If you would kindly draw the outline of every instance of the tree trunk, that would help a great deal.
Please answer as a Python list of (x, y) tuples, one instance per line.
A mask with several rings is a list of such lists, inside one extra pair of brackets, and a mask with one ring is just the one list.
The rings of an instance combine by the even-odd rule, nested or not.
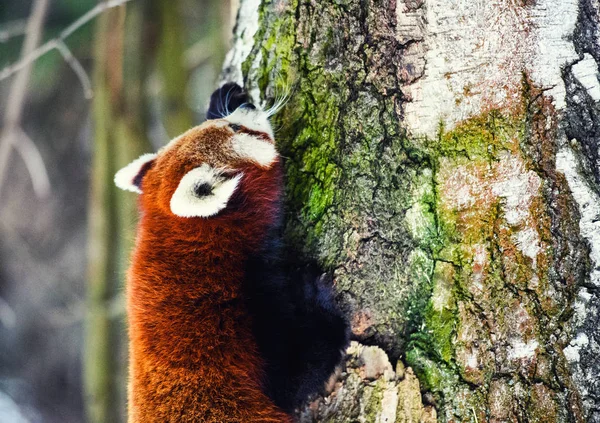
[(599, 296), (600, 280), (600, 112), (598, 0), (396, 0), (305, 0), (241, 0), (233, 48), (226, 60), (224, 78), (244, 84), (259, 104), (268, 104), (278, 93), (290, 92), (290, 100), (276, 118), (278, 144), (287, 162), (287, 239), (335, 273), (336, 298), (350, 320), (356, 341), (349, 350), (347, 362), (327, 397), (314, 399), (299, 415), (304, 422), (415, 422), (420, 421), (485, 422), (600, 422)]

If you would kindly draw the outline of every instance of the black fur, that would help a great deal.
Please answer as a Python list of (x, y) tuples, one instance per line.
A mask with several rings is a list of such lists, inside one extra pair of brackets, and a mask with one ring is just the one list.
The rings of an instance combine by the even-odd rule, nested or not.
[(209, 106), (207, 113), (207, 119), (218, 119), (226, 116), (230, 114), (239, 107), (243, 105), (247, 105), (250, 107), (255, 107), (249, 103), (249, 98), (246, 92), (237, 84), (233, 82), (228, 82), (212, 93)]
[(150, 161), (145, 163), (144, 163), (138, 173), (135, 177), (133, 181), (133, 185), (137, 186), (140, 190), (141, 188), (143, 178), (147, 172), (151, 169), (154, 164), (154, 161)]
[(348, 325), (334, 302), (329, 278), (324, 278), (315, 264), (294, 264), (282, 258), (282, 249), (277, 236), (272, 236), (265, 250), (251, 259), (248, 264), (244, 289), (246, 301), (253, 319), (255, 335), (263, 358), (267, 366), (266, 371), (265, 390), (278, 406), (289, 412), (302, 403), (310, 395), (320, 391), (343, 357), (343, 351), (347, 345), (349, 332)]
[[(334, 302), (330, 279), (325, 277), (315, 264), (302, 263), (297, 260), (298, 254), (284, 251), (281, 240), (281, 222), (276, 222), (262, 250), (254, 255), (246, 264), (246, 275), (243, 288), (245, 301), (252, 317), (254, 333), (262, 356), (267, 366), (264, 383), (265, 392), (285, 411), (291, 412), (312, 394), (320, 391), (343, 357), (343, 353), (349, 341), (349, 326)], [(238, 107), (252, 107), (246, 93), (236, 83), (227, 83), (212, 94), (207, 119), (216, 119), (233, 112)]]

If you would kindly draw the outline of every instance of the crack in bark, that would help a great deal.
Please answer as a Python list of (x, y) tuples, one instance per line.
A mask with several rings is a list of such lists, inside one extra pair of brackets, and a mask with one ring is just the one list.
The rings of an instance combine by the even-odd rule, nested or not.
[[(280, 139), (283, 155), (288, 157), (288, 238), (310, 255), (318, 256), (324, 264), (335, 271), (339, 301), (350, 317), (361, 317), (367, 326), (357, 338), (381, 346), (392, 359), (405, 358), (412, 348), (425, 368), (416, 369), (425, 390), (433, 392), (442, 417), (471, 418), (474, 406), (486, 411), (477, 418), (500, 419), (491, 410), (494, 401), (514, 400), (516, 407), (505, 406), (515, 419), (534, 420), (545, 403), (558, 407), (566, 421), (582, 421), (578, 411), (566, 411), (576, 400), (561, 350), (568, 342), (567, 332), (560, 330), (568, 321), (576, 287), (586, 285), (580, 273), (585, 252), (578, 230), (561, 221), (575, 216), (572, 200), (566, 196), (565, 180), (554, 169), (556, 134), (545, 134), (541, 129), (551, 115), (542, 108), (534, 118), (532, 110), (545, 102), (544, 89), (526, 95), (529, 130), (515, 153), (543, 186), (531, 195), (539, 213), (547, 222), (532, 226), (541, 244), (549, 249), (548, 275), (536, 269), (545, 285), (557, 292), (553, 297), (528, 284), (525, 273), (529, 258), (520, 250), (512, 254), (517, 266), (505, 259), (506, 249), (518, 249), (513, 236), (519, 229), (506, 226), (504, 199), (497, 195), (487, 224), (494, 228), (482, 241), (489, 256), (489, 298), (477, 297), (469, 285), (474, 260), (448, 253), (447, 248), (467, 245), (463, 240), (449, 237), (441, 212), (442, 203), (440, 166), (444, 159), (456, 167), (462, 161), (487, 163), (488, 174), (501, 165), (505, 146), (497, 137), (495, 119), (506, 119), (505, 114), (490, 112), (492, 141), (486, 154), (468, 145), (447, 146), (442, 126), (438, 140), (410, 139), (401, 124), (408, 99), (404, 87), (423, 77), (426, 63), (419, 49), (423, 42), (422, 34), (399, 40), (394, 2), (367, 0), (339, 0), (334, 3), (293, 1), (277, 13), (269, 2), (261, 6), (261, 25), (244, 73), (249, 85), (269, 92), (277, 83), (278, 75), (296, 80), (298, 91), (279, 119), (287, 123)], [(435, 317), (455, 326), (438, 328), (451, 344), (451, 358), (445, 358), (439, 335), (426, 325), (437, 272), (452, 268), (450, 315)], [(510, 358), (512, 337), (505, 321), (521, 310), (529, 320), (523, 324), (531, 334), (519, 341), (528, 349), (530, 340), (544, 344), (532, 352), (534, 358)], [(464, 357), (458, 359), (459, 348), (462, 354), (477, 352), (476, 362), (491, 358), (492, 368), (482, 363), (468, 375)], [(423, 234), (411, 233), (409, 214), (420, 213)], [(422, 1), (407, 1), (408, 11), (425, 14)], [(277, 57), (278, 42), (289, 47), (285, 57)], [(493, 388), (506, 393), (499, 398), (491, 394)], [(443, 383), (455, 383), (453, 389), (442, 387)], [(459, 334), (467, 338), (455, 344)], [(573, 90), (583, 88), (572, 81)], [(566, 80), (572, 72), (565, 69)]]

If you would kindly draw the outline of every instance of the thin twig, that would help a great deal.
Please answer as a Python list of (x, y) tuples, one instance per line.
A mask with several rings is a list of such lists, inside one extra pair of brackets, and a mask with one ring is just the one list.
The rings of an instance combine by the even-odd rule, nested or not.
[(0, 322), (4, 327), (9, 329), (13, 328), (16, 324), (17, 317), (15, 312), (8, 302), (1, 297), (0, 298)]
[(92, 85), (90, 80), (85, 70), (81, 64), (73, 55), (70, 50), (67, 46), (63, 41), (59, 41), (56, 47), (63, 57), (65, 61), (69, 64), (79, 79), (82, 85), (86, 99), (91, 99), (93, 96)]
[(0, 80), (6, 79), (21, 70), (25, 68), (36, 60), (50, 51), (56, 48), (57, 43), (56, 40), (51, 40), (26, 56), (23, 57), (18, 61), (4, 68), (0, 73)]
[[(11, 151), (19, 141), (17, 138), (17, 130), (20, 126), (21, 117), (24, 107), (24, 102), (31, 69), (30, 62), (20, 67), (24, 70), (18, 74), (14, 80), (7, 98), (5, 113), (3, 121), (3, 130), (0, 134), (0, 188), (2, 187)], [(26, 34), (22, 49), (21, 57), (27, 57), (34, 51), (40, 40), (44, 21), (48, 5), (48, 0), (35, 0), (32, 8), (32, 12), (27, 21)]]
[(25, 34), (26, 30), (26, 20), (16, 20), (3, 24), (0, 30), (0, 43), (5, 43), (10, 39), (14, 37), (20, 36)]
[[(48, 0), (35, 0), (32, 8), (32, 12), (27, 22), (26, 34), (22, 49), (21, 56), (26, 57), (34, 51), (39, 43), (41, 38), (43, 25), (45, 18), (49, 2)], [(6, 124), (11, 125), (18, 125), (23, 110), (24, 100), (29, 79), (30, 71), (30, 66), (15, 78), (8, 97), (9, 100), (4, 118)]]
[(0, 80), (6, 79), (48, 52), (59, 48), (60, 43), (65, 41), (71, 34), (103, 12), (108, 9), (123, 5), (132, 0), (108, 0), (98, 4), (62, 31), (59, 36), (47, 42), (31, 52), (27, 55), (23, 56), (19, 60), (0, 71)]
[(38, 198), (46, 198), (50, 192), (50, 180), (41, 154), (32, 139), (19, 127), (16, 134), (18, 138), (13, 145), (15, 149), (19, 152), (27, 168), (31, 178), (34, 190)]
[(48, 0), (36, 0), (33, 6), (32, 12), (27, 21), (26, 34), (21, 56), (19, 60), (0, 71), (0, 81), (17, 73), (16, 77), (7, 100), (7, 105), (2, 133), (0, 135), (0, 190), (2, 187), (11, 150), (15, 148), (21, 155), (29, 171), (36, 194), (42, 197), (46, 196), (50, 190), (48, 175), (39, 151), (31, 139), (21, 129), (20, 122), (24, 104), (24, 99), (32, 63), (39, 58), (52, 50), (57, 49), (79, 78), (87, 99), (93, 95), (90, 80), (79, 61), (74, 57), (64, 42), (71, 34), (106, 10), (123, 5), (132, 0), (107, 0), (98, 4), (66, 28), (55, 38), (36, 48), (39, 43), (44, 19), (48, 4)]

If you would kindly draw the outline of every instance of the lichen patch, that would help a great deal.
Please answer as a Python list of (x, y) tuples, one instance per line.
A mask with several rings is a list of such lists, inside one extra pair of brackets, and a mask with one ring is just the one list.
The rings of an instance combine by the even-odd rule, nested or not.
[(581, 214), (581, 218), (579, 224), (581, 234), (588, 240), (591, 249), (590, 256), (593, 266), (590, 278), (593, 285), (600, 287), (600, 198), (596, 192), (589, 187), (585, 178), (580, 173), (578, 169), (579, 165), (575, 155), (570, 147), (565, 147), (558, 151), (556, 158), (556, 168), (565, 175), (573, 196), (579, 207)]
[(589, 343), (589, 339), (586, 333), (581, 332), (575, 337), (563, 351), (565, 357), (568, 361), (572, 363), (580, 361), (580, 356), (579, 351), (583, 348), (587, 347)]
[(244, 81), (242, 69), (242, 65), (249, 55), (254, 45), (254, 37), (259, 28), (259, 9), (261, 2), (260, 0), (245, 0), (240, 2), (240, 7), (236, 23), (233, 48), (230, 49), (225, 59), (223, 69), (228, 81), (235, 82), (244, 87)]
[(407, 126), (415, 133), (435, 137), (440, 120), (444, 121), (448, 128), (488, 110), (496, 108), (511, 109), (520, 101), (520, 80), (522, 72), (528, 72), (535, 84), (547, 89), (559, 110), (565, 107), (565, 88), (560, 69), (566, 64), (575, 62), (578, 58), (571, 40), (577, 18), (578, 4), (577, 0), (539, 0), (535, 2), (495, 1), (429, 0), (424, 8), (410, 9), (404, 1), (396, 2), (397, 37), (402, 43), (409, 39), (422, 46), (422, 55), (411, 60), (417, 69), (421, 60), (425, 62), (421, 77), (411, 80), (404, 88), (409, 102), (405, 105)]
[(539, 342), (536, 340), (531, 340), (525, 343), (521, 338), (516, 338), (510, 343), (508, 357), (511, 360), (525, 359), (532, 360), (535, 356), (536, 351), (539, 346)]
[(491, 190), (494, 195), (503, 199), (504, 215), (508, 224), (512, 226), (518, 226), (525, 223), (528, 219), (532, 219), (530, 209), (533, 198), (539, 195), (539, 190), (541, 183), (539, 176), (534, 172), (526, 169), (522, 159), (507, 152), (502, 152), (500, 156), (500, 162), (495, 171), (494, 180), (491, 184)]

